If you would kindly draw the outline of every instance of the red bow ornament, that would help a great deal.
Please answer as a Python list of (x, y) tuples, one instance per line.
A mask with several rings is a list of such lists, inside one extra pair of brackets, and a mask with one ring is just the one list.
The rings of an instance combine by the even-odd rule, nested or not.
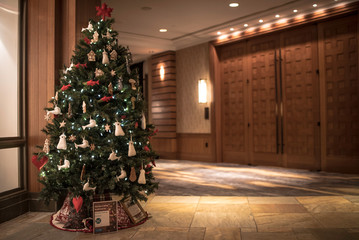
[(113, 9), (114, 8), (109, 8), (108, 9), (107, 4), (103, 3), (101, 7), (97, 6), (96, 8), (97, 14), (95, 15), (100, 16), (102, 16), (102, 20), (105, 20), (105, 17), (111, 17), (111, 13)]

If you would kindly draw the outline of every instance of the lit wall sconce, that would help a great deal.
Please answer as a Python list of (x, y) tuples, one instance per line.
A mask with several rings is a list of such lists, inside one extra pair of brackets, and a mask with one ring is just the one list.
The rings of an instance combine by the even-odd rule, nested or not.
[(207, 80), (202, 79), (198, 81), (198, 89), (199, 103), (207, 103)]
[(163, 80), (164, 80), (165, 76), (165, 70), (163, 65), (161, 65), (160, 68), (160, 79)]

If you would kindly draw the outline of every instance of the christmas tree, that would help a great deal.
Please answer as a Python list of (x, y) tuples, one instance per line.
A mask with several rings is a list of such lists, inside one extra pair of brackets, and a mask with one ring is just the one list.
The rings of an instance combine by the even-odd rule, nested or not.
[(158, 183), (154, 182), (152, 171), (156, 154), (152, 150), (149, 140), (151, 136), (155, 134), (153, 126), (146, 124), (145, 111), (145, 104), (142, 98), (141, 89), (139, 85), (137, 72), (130, 69), (131, 55), (128, 48), (118, 45), (118, 33), (112, 29), (114, 19), (105, 19), (111, 16), (112, 9), (104, 4), (97, 8), (97, 15), (103, 18), (99, 21), (90, 20), (87, 28), (82, 29), (84, 38), (77, 43), (71, 65), (63, 70), (58, 88), (54, 97), (50, 101), (52, 108), (46, 108), (45, 118), (48, 122), (43, 131), (47, 136), (43, 146), (38, 146), (43, 151), (33, 156), (33, 163), (41, 170), (39, 180), (44, 186), (40, 194), (47, 203), (52, 199), (56, 199), (65, 192), (69, 194), (70, 199), (81, 199), (81, 205), (90, 209), (92, 194), (101, 194), (107, 191), (119, 195), (124, 199), (130, 197), (134, 200), (147, 200), (147, 196), (157, 188)]

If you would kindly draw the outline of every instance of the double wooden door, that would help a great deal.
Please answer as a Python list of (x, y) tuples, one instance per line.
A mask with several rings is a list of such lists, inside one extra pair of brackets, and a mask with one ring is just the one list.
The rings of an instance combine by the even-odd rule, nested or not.
[(274, 34), (225, 46), (221, 46), (218, 50), (220, 68), (222, 104), (221, 108), (222, 140), (222, 157), (224, 162), (232, 162), (244, 164), (281, 166), (311, 169), (320, 169), (319, 92), (317, 37), (316, 26), (308, 26), (279, 34)]

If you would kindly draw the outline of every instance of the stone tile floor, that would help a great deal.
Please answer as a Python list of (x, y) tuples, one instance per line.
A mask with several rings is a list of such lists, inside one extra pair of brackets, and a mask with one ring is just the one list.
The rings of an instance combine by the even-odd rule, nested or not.
[(359, 196), (349, 195), (342, 196), (258, 197), (251, 197), (199, 196), (150, 196), (148, 203), (143, 203), (144, 207), (152, 216), (145, 224), (130, 229), (120, 230), (119, 232), (100, 235), (67, 232), (55, 229), (48, 222), (52, 213), (30, 212), (10, 221), (0, 224), (0, 239), (67, 239), (152, 239), (167, 240), (201, 239), (210, 240), (214, 239), (225, 240), (237, 239), (246, 240), (335, 240), (350, 240), (359, 239)]

